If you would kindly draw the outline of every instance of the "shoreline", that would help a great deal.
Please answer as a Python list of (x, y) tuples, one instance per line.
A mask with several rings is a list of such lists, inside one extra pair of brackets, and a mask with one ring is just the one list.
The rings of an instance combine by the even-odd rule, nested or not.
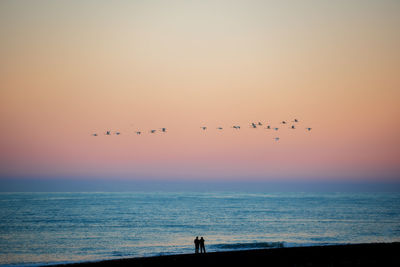
[(258, 266), (262, 265), (271, 266), (369, 266), (400, 266), (400, 258), (398, 257), (400, 249), (400, 242), (392, 243), (378, 243), (335, 245), (319, 246), (297, 247), (262, 249), (238, 250), (231, 251), (213, 252), (202, 254), (184, 254), (168, 255), (145, 257), (127, 258), (74, 263), (45, 265), (40, 266), (147, 266), (246, 266)]

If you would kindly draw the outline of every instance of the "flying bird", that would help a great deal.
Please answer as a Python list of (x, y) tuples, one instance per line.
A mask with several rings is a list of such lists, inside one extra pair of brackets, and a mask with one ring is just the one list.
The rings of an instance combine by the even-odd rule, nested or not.
[(162, 133), (163, 132), (166, 132), (166, 128), (161, 128)]
[(150, 133), (155, 133), (156, 131), (157, 130), (152, 130), (154, 129), (150, 130)]
[(292, 124), (291, 129), (295, 129), (295, 125), (293, 125)]
[(280, 122), (283, 124), (284, 124), (288, 123), (285, 121)]
[(298, 121), (298, 119), (294, 119), (293, 123), (294, 122), (297, 123)]
[(269, 125), (267, 125), (266, 129), (271, 129), (271, 126)]
[(311, 131), (312, 128), (306, 128), (307, 131)]
[(280, 129), (278, 128), (274, 128), (275, 131), (278, 131)]
[(204, 126), (203, 126), (199, 128), (203, 129), (201, 130), (206, 130), (208, 128)]
[(253, 128), (257, 128), (257, 125), (255, 123), (251, 123), (251, 127)]
[(235, 129), (240, 129), (240, 126), (238, 126), (234, 125), (234, 126), (231, 127)]
[(111, 135), (111, 131), (106, 131), (106, 134), (104, 135)]
[(220, 127), (217, 127), (218, 130), (222, 130), (224, 128)]
[(257, 123), (259, 124), (257, 125), (262, 126), (262, 123), (260, 122)]
[(115, 135), (120, 135), (122, 133), (118, 132), (115, 132)]

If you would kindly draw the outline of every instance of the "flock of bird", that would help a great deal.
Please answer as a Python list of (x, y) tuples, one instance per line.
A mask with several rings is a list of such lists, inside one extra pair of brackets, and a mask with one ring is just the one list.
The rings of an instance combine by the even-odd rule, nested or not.
[[(263, 127), (265, 125), (261, 122), (250, 122), (249, 127), (254, 129)], [(291, 130), (297, 129), (297, 124), (298, 126), (299, 121), (298, 119), (294, 119), (289, 127), (289, 129), (293, 129)], [(114, 135), (119, 135), (122, 133), (118, 131), (113, 132), (110, 130), (108, 130), (103, 134), (107, 136)], [(271, 125), (267, 124), (266, 124), (264, 129), (278, 131), (280, 127), (271, 127)], [(240, 130), (242, 126), (238, 125), (234, 125), (230, 127), (236, 130)], [(160, 128), (158, 131), (163, 133), (167, 133), (167, 128)], [(282, 125), (288, 125), (289, 123), (290, 122), (284, 120), (279, 123)], [(148, 131), (151, 134), (155, 134), (157, 131), (156, 129), (152, 129)], [(199, 128), (205, 131), (209, 128), (206, 126), (202, 126)], [(144, 132), (140, 131), (135, 131), (135, 135), (140, 135)], [(304, 129), (309, 132), (313, 129), (310, 126)], [(216, 129), (220, 131), (224, 129), (223, 127), (217, 127)], [(279, 141), (280, 139), (279, 137), (275, 137), (273, 138), (275, 141)], [(92, 136), (98, 136), (98, 134), (93, 132)]]

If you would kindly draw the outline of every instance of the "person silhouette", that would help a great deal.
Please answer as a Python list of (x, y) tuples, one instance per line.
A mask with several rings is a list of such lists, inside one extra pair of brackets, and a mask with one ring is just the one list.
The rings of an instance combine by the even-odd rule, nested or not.
[(195, 253), (199, 253), (200, 240), (198, 239), (198, 235), (194, 240), (195, 248)]
[(204, 238), (202, 236), (199, 241), (200, 245), (200, 252), (202, 253), (206, 253), (205, 245), (204, 241), (205, 242)]

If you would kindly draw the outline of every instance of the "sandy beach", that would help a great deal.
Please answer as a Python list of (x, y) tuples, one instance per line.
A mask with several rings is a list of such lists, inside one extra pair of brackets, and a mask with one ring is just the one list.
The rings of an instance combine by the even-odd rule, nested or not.
[(382, 243), (328, 246), (297, 247), (289, 248), (264, 249), (221, 252), (217, 252), (202, 254), (187, 254), (136, 258), (132, 258), (80, 263), (59, 265), (55, 266), (247, 266), (333, 266), (400, 266), (400, 261), (398, 255), (400, 248), (400, 242), (394, 243)]

